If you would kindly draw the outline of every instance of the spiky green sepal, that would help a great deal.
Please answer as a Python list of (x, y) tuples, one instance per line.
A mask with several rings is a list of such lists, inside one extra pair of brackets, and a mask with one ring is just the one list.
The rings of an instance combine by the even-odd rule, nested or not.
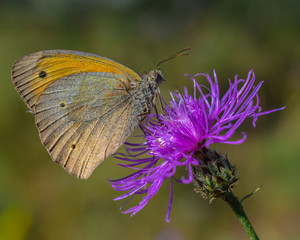
[(193, 166), (193, 182), (195, 186), (195, 191), (201, 194), (203, 198), (213, 200), (213, 199), (223, 197), (226, 193), (230, 192), (232, 188), (236, 185), (238, 179), (237, 179), (235, 167), (231, 165), (226, 155), (225, 156), (220, 154), (214, 150), (211, 150), (207, 148), (202, 148), (198, 151), (192, 156), (200, 161), (198, 166)]

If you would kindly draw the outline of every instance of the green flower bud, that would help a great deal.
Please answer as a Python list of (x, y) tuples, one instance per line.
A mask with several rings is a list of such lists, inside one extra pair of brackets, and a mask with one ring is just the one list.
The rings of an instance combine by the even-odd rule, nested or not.
[(200, 150), (194, 153), (193, 157), (199, 161), (199, 166), (192, 166), (193, 176), (193, 181), (195, 188), (194, 190), (202, 195), (203, 198), (213, 200), (213, 199), (223, 197), (226, 193), (231, 192), (231, 190), (236, 184), (238, 179), (236, 175), (236, 169), (230, 163), (226, 155), (225, 156), (218, 153), (217, 151), (206, 148), (201, 148)]

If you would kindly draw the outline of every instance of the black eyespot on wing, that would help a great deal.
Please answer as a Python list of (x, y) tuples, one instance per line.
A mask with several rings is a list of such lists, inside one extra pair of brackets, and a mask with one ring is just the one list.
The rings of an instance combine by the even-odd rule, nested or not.
[(44, 71), (41, 71), (39, 74), (40, 79), (41, 78), (45, 78), (47, 75), (48, 74)]
[(71, 147), (73, 149), (77, 148), (76, 147), (76, 144), (72, 144)]
[(62, 108), (66, 107), (65, 106), (65, 102), (64, 104), (63, 102), (58, 105)]

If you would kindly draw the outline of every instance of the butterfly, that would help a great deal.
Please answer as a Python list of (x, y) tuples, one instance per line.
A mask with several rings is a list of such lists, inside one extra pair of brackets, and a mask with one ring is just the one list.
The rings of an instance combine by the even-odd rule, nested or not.
[(35, 118), (35, 122), (42, 142), (53, 160), (62, 166), (69, 173), (78, 178), (87, 179), (101, 162), (116, 152), (119, 147), (123, 144), (143, 118), (148, 115), (156, 102), (159, 92), (159, 86), (164, 80), (163, 73), (157, 66), (163, 62), (178, 56), (186, 55), (185, 51), (191, 48), (182, 50), (158, 63), (155, 68), (146, 74), (140, 75), (129, 68), (113, 60), (93, 54), (78, 51), (66, 50), (49, 50), (36, 52), (23, 57), (16, 61), (12, 68), (12, 81), (17, 91)]

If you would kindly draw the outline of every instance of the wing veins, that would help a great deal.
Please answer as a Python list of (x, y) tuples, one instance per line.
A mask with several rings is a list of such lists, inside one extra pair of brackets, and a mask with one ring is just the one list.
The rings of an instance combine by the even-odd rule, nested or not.
[[(52, 152), (54, 148), (55, 148), (57, 144), (62, 138), (65, 134), (66, 133), (75, 125), (71, 125), (67, 130), (62, 133), (61, 134), (58, 139), (57, 139), (51, 147), (48, 148), (49, 152)], [(61, 127), (70, 123), (71, 122), (65, 122), (64, 124), (58, 127), (50, 133), (48, 137), (46, 138), (44, 142), (46, 142), (47, 139), (48, 141), (48, 139), (55, 131)]]
[[(87, 159), (82, 166), (80, 172), (80, 176), (84, 170), (85, 170), (87, 165), (90, 160), (90, 158), (93, 153), (95, 149), (96, 144), (95, 143), (92, 149), (89, 153), (88, 157), (85, 159)], [(101, 131), (101, 134), (98, 134), (97, 138), (95, 142), (96, 143), (98, 142), (99, 138), (101, 135), (104, 129), (104, 126)], [(129, 105), (130, 106), (131, 101), (130, 100), (127, 104), (126, 109)], [(106, 120), (105, 126), (107, 125), (107, 121)], [(106, 154), (105, 153), (105, 158), (103, 160), (106, 158)]]

